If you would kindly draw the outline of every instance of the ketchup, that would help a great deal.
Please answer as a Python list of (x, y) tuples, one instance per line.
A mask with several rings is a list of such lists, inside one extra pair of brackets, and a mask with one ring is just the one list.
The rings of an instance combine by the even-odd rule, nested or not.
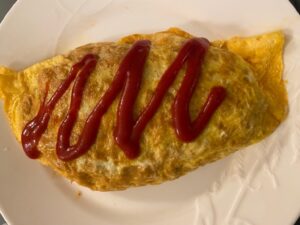
[(45, 132), (52, 112), (56, 104), (69, 87), (73, 80), (74, 82), (71, 97), (71, 103), (67, 114), (59, 128), (56, 147), (57, 155), (60, 159), (65, 161), (72, 160), (86, 153), (95, 142), (97, 137), (102, 117), (108, 109), (117, 96), (121, 93), (116, 119), (116, 126), (114, 132), (114, 137), (117, 144), (124, 152), (128, 158), (133, 159), (139, 156), (140, 151), (139, 144), (140, 138), (146, 126), (158, 109), (161, 104), (166, 93), (176, 78), (179, 72), (186, 62), (187, 66), (186, 72), (173, 104), (172, 111), (174, 129), (178, 138), (184, 142), (191, 142), (201, 133), (208, 123), (210, 119), (225, 98), (226, 94), (226, 90), (220, 86), (216, 86), (212, 88), (204, 105), (195, 120), (191, 121), (189, 114), (189, 104), (201, 73), (201, 67), (210, 42), (203, 38), (194, 38), (189, 40), (183, 45), (175, 59), (162, 76), (149, 103), (136, 119), (133, 118), (133, 110), (136, 99), (139, 92), (146, 60), (150, 50), (151, 44), (149, 40), (141, 40), (134, 43), (123, 59), (110, 86), (101, 98), (86, 120), (84, 127), (76, 144), (70, 146), (70, 138), (72, 129), (76, 121), (82, 98), (84, 87), (88, 78), (95, 68), (97, 63), (97, 56), (90, 54), (86, 55), (83, 59), (72, 67), (67, 78), (59, 87), (47, 103), (43, 101), (37, 116), (26, 125), (22, 133), (22, 145), (27, 156), (34, 159), (39, 157), (40, 153), (37, 146), (42, 134)]

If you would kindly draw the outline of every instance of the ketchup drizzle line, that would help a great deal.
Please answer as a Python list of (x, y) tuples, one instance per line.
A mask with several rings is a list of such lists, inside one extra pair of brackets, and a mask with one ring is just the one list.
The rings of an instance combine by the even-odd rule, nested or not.
[(55, 106), (59, 100), (63, 95), (69, 87), (73, 80), (76, 78), (77, 74), (89, 73), (95, 68), (96, 62), (95, 56), (88, 54), (79, 62), (72, 66), (67, 78), (58, 88), (53, 95), (49, 101), (45, 103), (45, 97), (41, 105), (37, 116), (27, 123), (24, 128), (21, 136), (21, 140), (23, 148), (26, 154), (30, 158), (35, 159), (39, 157), (40, 153), (37, 147), (40, 139), (42, 135), (45, 131), (47, 127), (48, 123), (50, 119), (50, 116)]
[(150, 50), (151, 41), (143, 40), (135, 42), (122, 61), (114, 79), (108, 90), (104, 94), (88, 117), (86, 121), (77, 143), (71, 147), (69, 142), (72, 129), (76, 121), (82, 98), (84, 87), (89, 76), (95, 68), (97, 61), (97, 57), (91, 54), (87, 55), (78, 63), (73, 66), (67, 78), (60, 86), (51, 98), (47, 103), (43, 102), (36, 117), (27, 124), (24, 129), (22, 135), (22, 143), (25, 153), (31, 158), (38, 158), (40, 154), (37, 146), (42, 134), (46, 129), (52, 112), (56, 104), (69, 87), (72, 81), (76, 78), (72, 91), (70, 107), (68, 112), (59, 129), (58, 133), (56, 150), (59, 158), (65, 161), (72, 160), (86, 153), (95, 142), (102, 117), (106, 112), (119, 93), (122, 92), (117, 112), (116, 127), (114, 133), (115, 141), (124, 152), (127, 157), (133, 159), (140, 154), (139, 141), (142, 133), (148, 123), (156, 112), (169, 88), (172, 84), (183, 65), (187, 63), (186, 73), (177, 94), (172, 108), (173, 122), (176, 133), (179, 139), (185, 142), (189, 142), (195, 139), (206, 126), (215, 111), (220, 105), (226, 96), (226, 92), (224, 88), (220, 86), (213, 87), (210, 92), (206, 102), (195, 120), (191, 121), (189, 114), (189, 104), (198, 80), (205, 54), (209, 46), (209, 42), (205, 39), (201, 38), (195, 38), (189, 40), (184, 44), (173, 62), (162, 76), (152, 97), (149, 103), (135, 121), (132, 115), (135, 101), (139, 91), (145, 63)]

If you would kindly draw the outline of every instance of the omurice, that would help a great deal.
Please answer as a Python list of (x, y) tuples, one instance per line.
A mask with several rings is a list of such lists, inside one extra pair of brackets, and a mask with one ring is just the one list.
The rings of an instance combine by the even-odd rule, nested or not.
[(80, 47), (67, 54), (56, 56), (31, 66), (21, 71), (0, 67), (0, 97), (4, 102), (4, 108), (13, 131), (28, 157), (38, 160), (69, 179), (94, 190), (105, 191), (120, 190), (136, 186), (160, 183), (177, 178), (199, 167), (224, 157), (244, 147), (260, 141), (272, 133), (286, 117), (288, 113), (287, 94), (282, 76), (283, 68), (283, 60), (284, 34), (280, 31), (273, 32), (251, 37), (236, 37), (226, 40), (209, 41), (204, 38), (195, 37), (177, 28), (172, 28), (166, 31), (150, 34), (136, 34), (125, 37), (116, 42), (94, 43)]

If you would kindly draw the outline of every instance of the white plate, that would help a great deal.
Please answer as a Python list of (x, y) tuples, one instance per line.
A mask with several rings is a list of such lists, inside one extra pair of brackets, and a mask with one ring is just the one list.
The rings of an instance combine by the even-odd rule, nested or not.
[[(0, 113), (0, 209), (10, 225), (72, 225), (117, 224), (128, 225), (143, 224), (164, 225), (168, 224), (177, 225), (279, 225), (292, 224), (300, 212), (300, 91), (300, 18), (287, 0), (250, 0), (246, 1), (236, 0), (185, 0), (181, 1), (169, 0), (160, 1), (148, 0), (75, 0), (19, 0), (0, 26), (0, 63), (16, 69), (21, 69), (31, 64), (85, 43), (117, 39), (123, 35), (138, 32), (153, 32), (176, 26), (185, 29), (193, 34), (214, 39), (226, 38), (233, 35), (251, 35), (283, 28), (288, 37), (284, 56), (285, 60), (285, 70), (284, 75), (288, 82), (290, 109), (289, 117), (271, 137), (258, 144), (217, 162), (199, 169), (177, 180), (160, 185), (132, 189), (125, 191), (105, 193), (94, 192), (70, 183), (37, 163), (25, 157), (20, 146), (14, 139), (1, 106)], [(79, 191), (83, 194), (78, 196)]]

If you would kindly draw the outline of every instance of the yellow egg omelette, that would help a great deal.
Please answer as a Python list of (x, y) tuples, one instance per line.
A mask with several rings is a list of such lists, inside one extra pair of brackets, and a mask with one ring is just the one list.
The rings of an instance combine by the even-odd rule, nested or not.
[[(182, 142), (176, 135), (172, 122), (171, 107), (185, 73), (186, 67), (181, 68), (175, 81), (168, 90), (155, 114), (145, 128), (140, 139), (140, 155), (134, 159), (129, 159), (115, 142), (114, 133), (119, 96), (113, 102), (102, 118), (96, 140), (86, 153), (72, 160), (63, 161), (56, 155), (56, 147), (58, 130), (68, 111), (71, 97), (72, 84), (55, 106), (46, 129), (38, 143), (40, 154), (37, 160), (70, 180), (98, 191), (110, 191), (151, 184), (156, 184), (175, 179), (199, 167), (224, 157), (246, 146), (259, 142), (273, 132), (287, 116), (288, 110), (287, 94), (282, 76), (283, 70), (283, 59), (284, 35), (281, 30), (252, 37), (236, 37), (226, 40), (212, 41), (205, 55), (199, 79), (189, 105), (190, 118), (194, 119), (205, 102), (211, 87), (220, 86), (226, 88), (226, 98), (214, 113), (204, 130), (192, 142)], [(90, 75), (84, 88), (78, 116), (71, 133), (70, 144), (76, 143), (82, 131), (86, 119), (97, 103), (110, 86), (124, 56), (136, 41), (146, 39), (151, 41), (151, 48), (145, 64), (139, 93), (134, 105), (134, 118), (138, 115), (149, 102), (161, 77), (173, 61), (183, 44), (194, 36), (176, 28), (152, 34), (136, 34), (125, 37), (116, 42), (94, 43), (80, 47), (67, 54), (59, 55), (28, 67), (22, 71), (18, 71), (0, 66), (0, 99), (4, 101), (4, 109), (17, 140), (21, 143), (21, 135), (25, 125), (37, 115), (45, 97), (47, 101), (66, 78), (72, 66), (78, 62), (87, 54), (97, 55), (98, 59), (96, 67)]]

